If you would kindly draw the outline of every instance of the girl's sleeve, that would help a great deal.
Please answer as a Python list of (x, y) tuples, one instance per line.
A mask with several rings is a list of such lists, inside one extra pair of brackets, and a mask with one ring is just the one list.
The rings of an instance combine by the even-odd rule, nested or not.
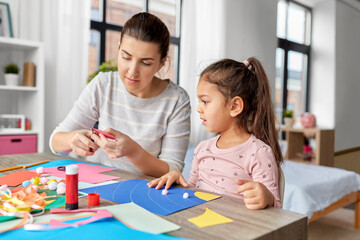
[(274, 198), (274, 207), (281, 208), (281, 203), (279, 189), (279, 184), (278, 180), (279, 178), (278, 167), (275, 158), (274, 154), (269, 146), (264, 146), (260, 148), (255, 153), (251, 163), (253, 181), (260, 182), (266, 186), (269, 191), (273, 194)]
[(184, 160), (188, 146), (190, 133), (190, 115), (191, 111), (190, 106), (190, 100), (188, 95), (182, 88), (179, 93), (179, 99), (171, 115), (168, 120), (166, 133), (162, 139), (162, 143), (161, 152), (158, 158), (165, 161), (169, 164), (169, 171), (176, 170), (182, 172), (184, 165)]
[(51, 145), (52, 139), (55, 133), (60, 132), (68, 132), (80, 129), (90, 129), (98, 121), (99, 115), (99, 103), (102, 93), (100, 83), (101, 83), (100, 78), (105, 76), (101, 73), (96, 77), (86, 86), (68, 114), (65, 118), (54, 130), (50, 137), (49, 143), (51, 151), (56, 154), (58, 154), (53, 150)]

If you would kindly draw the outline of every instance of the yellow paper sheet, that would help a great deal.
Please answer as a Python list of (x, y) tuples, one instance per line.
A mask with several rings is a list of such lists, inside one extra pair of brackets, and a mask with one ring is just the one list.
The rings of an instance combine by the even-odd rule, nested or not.
[(194, 195), (199, 198), (206, 201), (210, 201), (216, 199), (221, 197), (219, 196), (207, 193), (201, 192), (195, 192)]
[(210, 226), (227, 223), (232, 222), (233, 222), (233, 220), (217, 213), (213, 211), (206, 207), (206, 209), (204, 213), (196, 217), (188, 219), (188, 221), (192, 222), (192, 223), (201, 228), (205, 227)]

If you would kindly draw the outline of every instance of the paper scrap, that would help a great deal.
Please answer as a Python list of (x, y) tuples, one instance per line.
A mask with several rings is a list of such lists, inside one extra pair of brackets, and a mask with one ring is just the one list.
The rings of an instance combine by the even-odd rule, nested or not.
[(233, 222), (233, 220), (215, 212), (206, 207), (206, 209), (204, 213), (196, 217), (194, 217), (187, 220), (191, 222), (200, 228), (210, 226), (227, 223), (232, 222)]
[[(8, 239), (37, 239), (46, 240), (69, 239), (116, 239), (120, 238), (125, 239), (145, 239), (149, 240), (153, 239), (160, 240), (162, 239), (167, 240), (181, 239), (176, 237), (163, 234), (153, 234), (144, 232), (129, 228), (125, 225), (119, 221), (114, 218), (107, 218), (92, 224), (87, 224), (76, 227), (73, 227), (65, 229), (55, 229), (50, 231), (28, 231), (21, 228), (11, 231), (4, 233), (2, 233), (1, 238)], [(66, 221), (65, 223), (73, 223), (79, 220), (87, 220), (85, 219), (76, 219), (75, 221), (73, 220)]]
[[(87, 162), (83, 162), (75, 160), (69, 159), (61, 159), (63, 160), (58, 160), (50, 161), (46, 163), (41, 164), (36, 166), (30, 167), (27, 168), (29, 169), (36, 170), (36, 168), (42, 166), (40, 167), (46, 168), (62, 166), (66, 166), (66, 165), (82, 163), (85, 164), (99, 166), (106, 167), (108, 166), (105, 166), (93, 163)], [(111, 168), (113, 167), (109, 167), (107, 168)], [(25, 164), (20, 164), (23, 165)]]
[[(115, 179), (118, 179), (122, 177), (112, 176), (103, 174), (99, 174), (109, 171), (116, 170), (115, 168), (111, 168), (93, 165), (88, 164), (78, 163), (79, 171), (79, 181), (96, 184), (94, 183), (104, 182)], [(52, 167), (50, 168), (44, 168), (44, 174), (48, 174), (52, 176), (60, 177), (61, 178), (66, 178), (65, 171), (61, 171), (56, 168), (58, 167)], [(36, 170), (32, 170), (30, 171), (34, 171)]]
[(210, 201), (221, 197), (221, 196), (211, 194), (202, 192), (195, 192), (194, 195), (199, 198), (206, 201)]
[(29, 180), (34, 177), (38, 176), (39, 175), (35, 172), (27, 171), (16, 171), (12, 173), (1, 177), (0, 178), (0, 185), (2, 185), (6, 184), (11, 187), (14, 187), (21, 184), (23, 181), (28, 180)]
[(118, 182), (116, 181), (105, 181), (107, 182), (103, 182), (94, 184), (83, 182), (79, 182), (78, 184), (78, 188), (81, 193), (81, 189), (83, 189), (93, 187), (105, 185), (116, 183)]
[(111, 212), (113, 216), (122, 222), (131, 227), (138, 230), (151, 233), (156, 234), (164, 233), (174, 231), (180, 229), (180, 226), (173, 223), (150, 212), (136, 204), (132, 202), (130, 203), (113, 205), (111, 206), (100, 207), (105, 208)]

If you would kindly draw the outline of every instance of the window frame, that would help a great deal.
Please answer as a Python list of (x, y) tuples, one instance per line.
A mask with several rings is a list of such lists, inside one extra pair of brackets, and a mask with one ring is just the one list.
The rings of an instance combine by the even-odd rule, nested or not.
[[(106, 22), (106, 8), (107, 0), (99, 0), (99, 3), (102, 4), (102, 21), (96, 21), (91, 19), (90, 26), (90, 30), (94, 30), (100, 32), (100, 44), (99, 57), (98, 68), (101, 63), (105, 62), (105, 52), (106, 34), (106, 30), (110, 30), (122, 32), (123, 26), (109, 23)], [(176, 11), (177, 11), (176, 16), (177, 30), (178, 36), (170, 36), (170, 44), (177, 45), (177, 54), (176, 58), (177, 64), (174, 64), (175, 70), (174, 68), (175, 76), (174, 82), (179, 85), (179, 80), (180, 58), (180, 51), (181, 29), (181, 24), (182, 4), (182, 0), (176, 0), (176, 5), (179, 6)], [(143, 1), (142, 12), (149, 12), (149, 0), (142, 0)]]
[[(287, 39), (281, 38), (277, 36), (278, 43), (277, 48), (284, 50), (284, 60), (282, 64), (283, 72), (282, 86), (281, 93), (281, 104), (282, 112), (286, 111), (287, 105), (287, 100), (288, 94), (287, 90), (289, 70), (288, 69), (288, 60), (289, 62), (288, 56), (290, 51), (301, 53), (307, 55), (307, 69), (303, 103), (305, 113), (309, 111), (309, 98), (310, 88), (309, 88), (311, 80), (310, 78), (311, 52), (311, 47), (312, 25), (312, 10), (311, 8), (300, 3), (296, 1), (290, 0), (284, 0), (288, 5), (290, 2), (299, 6), (307, 10), (311, 16), (310, 25), (310, 32), (309, 30), (310, 38), (310, 42), (308, 46), (306, 43), (301, 44)], [(286, 19), (285, 26), (286, 30), (287, 28), (288, 20)], [(288, 18), (288, 14), (287, 13), (285, 18)], [(282, 122), (283, 120), (283, 113), (282, 116)], [(288, 6), (287, 9), (288, 12)]]

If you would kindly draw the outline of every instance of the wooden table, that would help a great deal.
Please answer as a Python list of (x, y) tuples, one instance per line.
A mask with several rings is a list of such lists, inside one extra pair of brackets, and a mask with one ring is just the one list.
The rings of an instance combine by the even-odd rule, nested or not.
[[(203, 228), (199, 228), (186, 220), (189, 218), (197, 216), (204, 212), (204, 204), (199, 205), (164, 217), (166, 219), (181, 226), (180, 230), (168, 233), (175, 236), (192, 239), (259, 239), (263, 240), (268, 239), (307, 239), (307, 216), (300, 214), (276, 208), (269, 208), (261, 210), (250, 210), (245, 207), (243, 200), (225, 196), (220, 198), (206, 203), (207, 207), (216, 212), (234, 220), (234, 222), (213, 226)], [(37, 153), (33, 154), (7, 155), (0, 156), (0, 169), (13, 166), (20, 164), (26, 164), (46, 160), (68, 159), (68, 156), (57, 156), (50, 153)], [(136, 178), (151, 180), (152, 178), (147, 176), (134, 174), (120, 170), (107, 172), (107, 174), (123, 177), (118, 181), (123, 181)], [(115, 203), (101, 198), (100, 206), (113, 205)], [(86, 198), (80, 198), (79, 201), (80, 208), (86, 208)], [(4, 175), (11, 173), (12, 171), (1, 172)]]

